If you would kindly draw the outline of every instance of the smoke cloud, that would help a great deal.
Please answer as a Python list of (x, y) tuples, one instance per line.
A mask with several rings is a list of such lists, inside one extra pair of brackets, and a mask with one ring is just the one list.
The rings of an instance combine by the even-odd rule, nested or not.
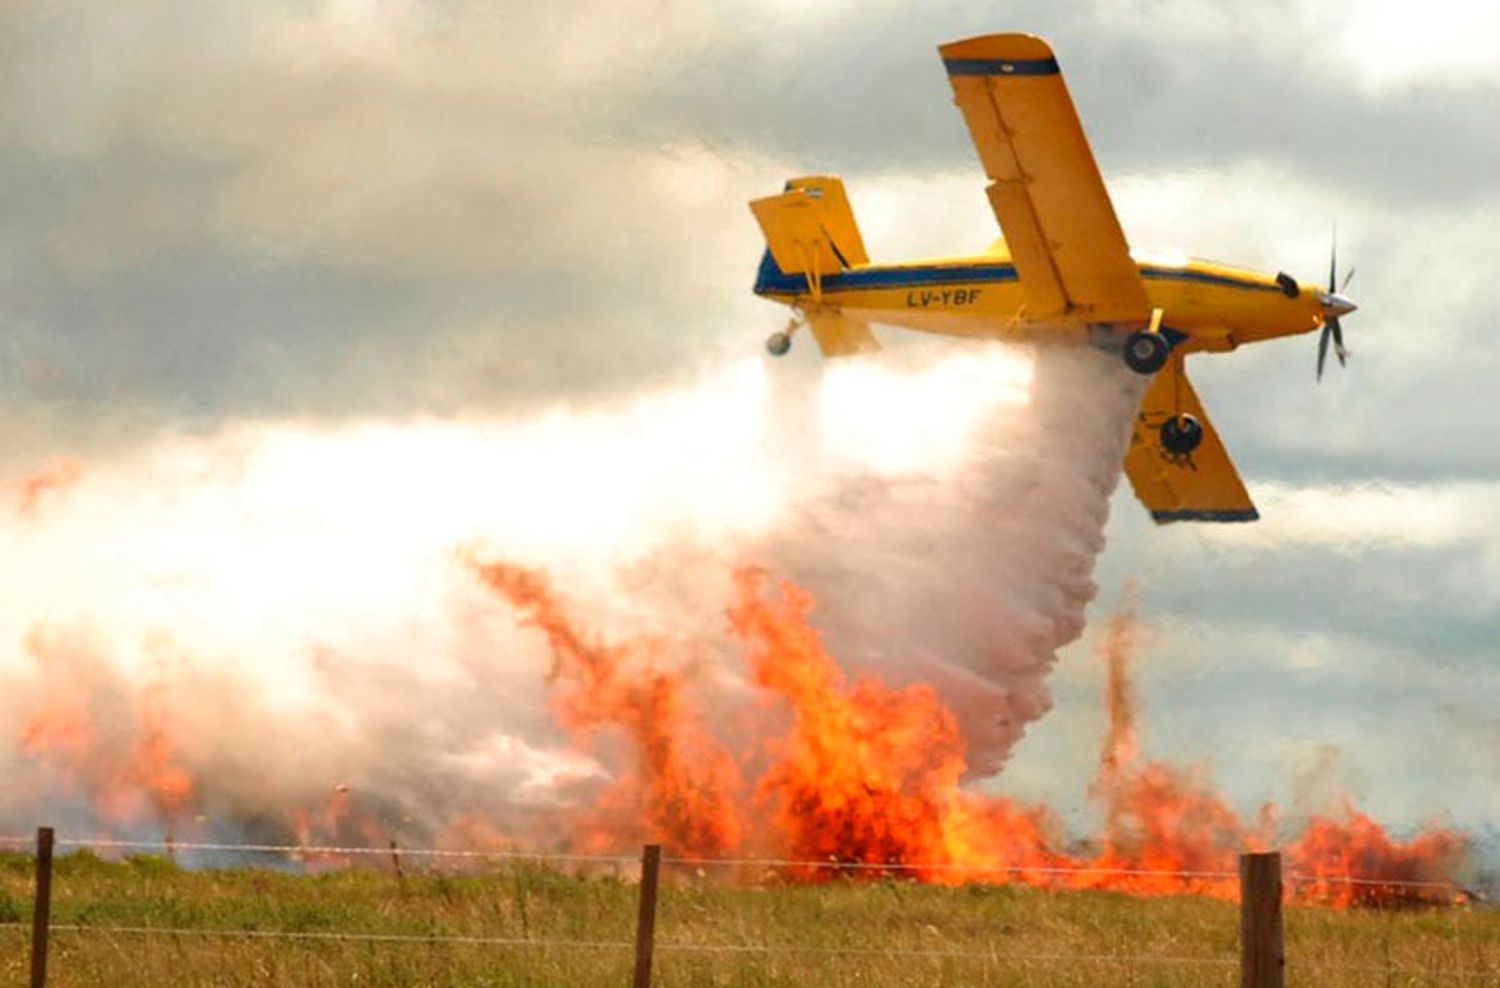
[[(557, 715), (555, 661), (547, 642), (475, 579), (471, 560), (495, 560), (543, 571), (600, 640), (649, 637), (707, 710), (733, 710), (748, 690), (744, 660), (725, 633), (735, 569), (748, 562), (797, 580), (817, 601), (811, 619), (852, 672), (874, 672), (893, 685), (927, 682), (957, 717), (972, 774), (991, 775), (1050, 702), (1046, 681), (1056, 650), (1079, 636), (1139, 383), (1112, 358), (1087, 350), (986, 348), (905, 348), (881, 359), (831, 367), (817, 380), (772, 374), (760, 363), (731, 364), (693, 386), (587, 411), (561, 408), (516, 418), (377, 423), (321, 429), (270, 422), (240, 423), (203, 437), (164, 437), (106, 460), (39, 464), (32, 475), (10, 478), (0, 528), (5, 610), (0, 619), (0, 762), (0, 829), (16, 833), (44, 820), (73, 832), (358, 841), (399, 833), (406, 839), (482, 843), (498, 834), (527, 835), (591, 806), (619, 777), (626, 759), (608, 746), (582, 744)], [(753, 718), (710, 718), (718, 732), (753, 731)]]

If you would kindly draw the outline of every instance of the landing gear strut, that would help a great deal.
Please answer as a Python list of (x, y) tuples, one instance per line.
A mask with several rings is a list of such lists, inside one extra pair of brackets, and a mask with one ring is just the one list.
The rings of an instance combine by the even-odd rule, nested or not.
[(780, 357), (789, 352), (792, 344), (792, 334), (800, 328), (803, 323), (800, 311), (794, 311), (784, 330), (773, 333), (766, 340), (766, 348), (769, 354), (775, 357)]

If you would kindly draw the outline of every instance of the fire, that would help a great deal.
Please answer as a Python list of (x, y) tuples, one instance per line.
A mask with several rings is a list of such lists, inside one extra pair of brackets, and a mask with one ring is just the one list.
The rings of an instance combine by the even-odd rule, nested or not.
[(1235, 881), (1216, 874), (1235, 870), (1238, 852), (1272, 844), (1270, 809), (1265, 809), (1260, 829), (1247, 828), (1225, 802), (1190, 773), (1158, 762), (1141, 763), (1135, 696), (1128, 665), (1134, 651), (1138, 624), (1131, 604), (1109, 622), (1101, 651), (1106, 663), (1105, 704), (1108, 716), (1108, 727), (1091, 793), (1105, 810), (1100, 852), (1087, 863), (1095, 872), (1082, 874), (1076, 884), (1127, 889), (1140, 893), (1170, 893), (1192, 891), (1224, 895), (1234, 894)]
[[(647, 808), (648, 829), (681, 854), (740, 852), (747, 820), (761, 836), (752, 849), (795, 861), (856, 864), (935, 881), (1008, 881), (1153, 894), (1194, 893), (1233, 896), (1238, 853), (1274, 844), (1276, 809), (1267, 805), (1251, 825), (1193, 772), (1140, 759), (1134, 695), (1128, 672), (1136, 624), (1130, 610), (1113, 619), (1106, 640), (1108, 731), (1092, 793), (1103, 805), (1105, 822), (1090, 854), (1066, 851), (1058, 823), (1047, 810), (963, 789), (964, 743), (954, 717), (924, 684), (895, 689), (871, 677), (851, 682), (829, 655), (810, 619), (814, 601), (807, 592), (784, 580), (768, 595), (763, 574), (750, 568), (737, 572), (728, 625), (746, 660), (751, 683), (787, 706), (791, 726), (741, 757), (744, 764), (763, 754), (766, 762), (745, 805), (735, 804), (736, 784), (704, 789), (703, 780), (737, 779), (721, 746), (706, 740), (702, 726), (682, 704), (684, 677), (647, 663), (629, 674), (631, 654), (652, 652), (645, 643), (632, 648), (587, 641), (538, 575), (499, 564), (480, 567), (481, 578), (546, 633), (559, 667), (553, 675), (574, 685), (560, 700), (560, 712), (578, 724), (606, 722), (628, 727), (641, 757), (641, 778), (630, 781)], [(1293, 895), (1340, 905), (1447, 900), (1442, 890), (1378, 884), (1442, 879), (1452, 874), (1466, 849), (1463, 835), (1435, 827), (1405, 843), (1392, 838), (1375, 822), (1347, 807), (1337, 816), (1316, 820), (1286, 849)], [(683, 738), (712, 756), (693, 772)], [(805, 880), (827, 875), (830, 869), (806, 867), (792, 872)], [(594, 833), (591, 846), (626, 847), (616, 834), (614, 844)], [(681, 729), (682, 739), (664, 743), (661, 730)], [(1376, 884), (1350, 884), (1348, 876), (1374, 877)], [(665, 683), (673, 703), (658, 704)]]
[(194, 795), (193, 776), (179, 761), (173, 726), (170, 687), (164, 679), (149, 680), (133, 698), (110, 697), (124, 702), (113, 712), (125, 723), (98, 725), (98, 713), (91, 709), (92, 684), (88, 682), (91, 670), (79, 665), (80, 648), (66, 636), (40, 627), (27, 638), (26, 648), (42, 674), (43, 689), (37, 694), (40, 704), (22, 728), (21, 750), (51, 762), (108, 817), (127, 820), (154, 817), (170, 825), (191, 808)]
[[(1118, 877), (1135, 892), (1197, 891), (1228, 897), (1236, 893), (1234, 879), (1192, 876), (1233, 871), (1239, 851), (1264, 849), (1275, 845), (1277, 811), (1273, 805), (1263, 806), (1254, 825), (1244, 822), (1220, 796), (1190, 773), (1159, 762), (1139, 763), (1136, 706), (1128, 668), (1134, 649), (1136, 618), (1129, 607), (1111, 621), (1103, 649), (1107, 665), (1106, 705), (1111, 719), (1093, 792), (1105, 805), (1104, 849), (1088, 866), (1130, 872), (1185, 872), (1189, 875), (1125, 874)], [(1294, 896), (1340, 906), (1448, 901), (1450, 888), (1443, 880), (1454, 873), (1466, 850), (1466, 838), (1452, 830), (1433, 826), (1406, 843), (1394, 839), (1377, 823), (1345, 802), (1335, 815), (1313, 819), (1286, 849), (1285, 866)], [(1104, 887), (1120, 887), (1117, 880)]]
[(134, 750), (127, 764), (127, 782), (135, 784), (149, 793), (161, 818), (169, 821), (181, 818), (191, 805), (194, 794), (194, 781), (190, 772), (176, 761), (178, 743), (174, 740), (166, 683), (151, 683), (142, 693), (138, 712), (139, 736)]
[(62, 458), (22, 479), (19, 485), (19, 496), (16, 503), (17, 513), (23, 518), (29, 519), (34, 518), (49, 495), (75, 485), (83, 476), (84, 470), (81, 462), (73, 458)]
[[(1298, 878), (1304, 895), (1340, 906), (1444, 901), (1448, 890), (1444, 880), (1467, 850), (1464, 836), (1447, 828), (1433, 827), (1407, 842), (1394, 841), (1377, 822), (1346, 803), (1339, 817), (1313, 820), (1289, 852), (1287, 866)], [(1348, 876), (1373, 876), (1369, 881), (1351, 882), (1344, 879)]]
[[(872, 677), (850, 678), (830, 654), (813, 621), (816, 602), (806, 590), (748, 567), (735, 573), (722, 642), (684, 642), (652, 637), (609, 641), (576, 619), (543, 572), (466, 557), (474, 577), (547, 641), (553, 662), (548, 679), (553, 714), (575, 744), (609, 768), (611, 777), (587, 810), (551, 807), (522, 829), (465, 808), (425, 827), (426, 842), (450, 850), (519, 850), (541, 846), (585, 853), (631, 853), (643, 841), (661, 842), (677, 857), (803, 861), (776, 869), (786, 878), (813, 882), (840, 873), (828, 864), (857, 866), (854, 874), (900, 876), (935, 882), (1024, 882), (1051, 888), (1108, 889), (1143, 894), (1235, 895), (1239, 852), (1281, 845), (1292, 895), (1341, 907), (1452, 901), (1448, 885), (1467, 851), (1464, 835), (1437, 826), (1400, 841), (1350, 804), (1310, 822), (1289, 840), (1278, 832), (1275, 806), (1244, 820), (1199, 772), (1142, 757), (1138, 711), (1130, 674), (1138, 623), (1130, 608), (1112, 619), (1102, 646), (1108, 727), (1090, 794), (1100, 807), (1102, 825), (1088, 841), (1071, 841), (1049, 809), (967, 789), (965, 739), (954, 715), (927, 684), (892, 686)], [(170, 655), (137, 686), (97, 679), (84, 647), (55, 631), (39, 629), (26, 642), (39, 678), (18, 747), (82, 793), (99, 817), (127, 829), (154, 819), (180, 840), (191, 839), (212, 800), (202, 744), (186, 716), (193, 694)], [(279, 809), (280, 832), (303, 846), (331, 844), (386, 847), (402, 826), (374, 812), (356, 780), (340, 782)], [(707, 682), (700, 657), (707, 649), (727, 650), (743, 662), (743, 690), (760, 701), (746, 717), (726, 722), (703, 713), (721, 681)], [(339, 864), (342, 858), (302, 856), (305, 865)]]
[(931, 879), (963, 879), (949, 864), (973, 864), (985, 867), (1052, 863), (1041, 839), (1049, 824), (1045, 814), (963, 792), (958, 785), (965, 768), (964, 745), (956, 721), (928, 686), (913, 685), (897, 691), (872, 678), (850, 684), (824, 648), (808, 619), (812, 597), (789, 582), (781, 582), (779, 601), (764, 596), (760, 572), (745, 569), (737, 575), (737, 598), (728, 615), (734, 636), (742, 643), (756, 685), (785, 699), (793, 711), (790, 734), (767, 744), (774, 759), (757, 785), (756, 797), (769, 807), (774, 827), (785, 843), (781, 852), (795, 859), (885, 865), (936, 865), (916, 873)]
[[(195, 771), (196, 754), (185, 741), (190, 733), (182, 715), (192, 698), (186, 693), (182, 665), (160, 641), (149, 644), (156, 660), (154, 671), (135, 686), (104, 672), (88, 644), (55, 629), (40, 627), (30, 633), (25, 644), (37, 674), (38, 688), (30, 693), (34, 706), (21, 728), (20, 751), (50, 768), (68, 789), (82, 797), (98, 818), (126, 831), (150, 822), (162, 825), (169, 839), (192, 839), (201, 815), (203, 794)], [(347, 788), (322, 811), (291, 810), (289, 827), (301, 843), (325, 842), (334, 837), (347, 810)]]
[(589, 851), (617, 843), (622, 825), (630, 829), (632, 838), (645, 836), (691, 854), (718, 855), (740, 844), (745, 832), (735, 797), (743, 784), (736, 764), (702, 724), (687, 701), (685, 676), (662, 666), (664, 643), (648, 641), (613, 647), (590, 639), (571, 624), (542, 575), (503, 563), (478, 567), (479, 579), (513, 605), (524, 622), (545, 632), (556, 663), (549, 678), (559, 687), (554, 708), (565, 726), (585, 737), (606, 726), (621, 730), (632, 744), (639, 765), (620, 774), (603, 798), (584, 845)]

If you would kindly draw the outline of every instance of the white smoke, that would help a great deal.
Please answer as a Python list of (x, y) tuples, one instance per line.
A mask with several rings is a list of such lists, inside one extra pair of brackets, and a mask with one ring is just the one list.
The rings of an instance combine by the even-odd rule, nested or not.
[[(430, 835), (461, 819), (485, 819), (505, 831), (591, 793), (612, 769), (609, 753), (578, 753), (547, 712), (545, 644), (473, 581), (457, 550), (545, 569), (587, 622), (605, 636), (647, 633), (706, 645), (718, 682), (735, 683), (741, 672), (722, 635), (731, 568), (761, 561), (810, 588), (836, 657), (895, 682), (931, 681), (960, 716), (977, 773), (994, 772), (1027, 725), (1049, 708), (1046, 678), (1056, 650), (1080, 634), (1106, 514), (1140, 387), (1114, 358), (1069, 348), (1031, 353), (990, 346), (919, 351), (828, 369), (816, 383), (773, 377), (761, 362), (731, 366), (694, 387), (603, 410), (543, 412), (523, 420), (439, 421), (319, 428), (293, 423), (245, 423), (202, 438), (168, 437), (37, 485), (16, 477), (0, 519), (0, 740), (0, 832), (37, 824), (159, 832), (165, 820), (206, 833), (282, 836), (293, 808), (315, 815), (344, 791), (388, 831)], [(186, 768), (194, 789), (178, 803), (149, 768)]]
[[(971, 776), (997, 772), (1027, 725), (1051, 708), (1047, 679), (1057, 650), (1082, 634), (1085, 608), (1094, 595), (1093, 564), (1104, 543), (1104, 525), (1143, 386), (1116, 358), (1091, 350), (1058, 347), (1036, 350), (1027, 400), (1015, 401), (1015, 381), (1008, 381), (980, 356), (956, 357), (934, 372), (928, 409), (910, 402), (924, 392), (907, 381), (870, 379), (858, 405), (883, 419), (914, 419), (947, 402), (979, 411), (977, 417), (946, 413), (922, 424), (915, 436), (925, 448), (948, 451), (934, 463), (897, 477), (855, 467), (824, 496), (797, 506), (798, 523), (779, 544), (778, 558), (820, 594), (818, 619), (844, 663), (877, 671), (893, 683), (930, 682), (959, 718), (967, 743)], [(977, 371), (980, 390), (968, 395), (954, 385)], [(844, 398), (837, 371), (824, 389), (836, 401)], [(849, 375), (879, 373), (871, 368), (848, 368)]]

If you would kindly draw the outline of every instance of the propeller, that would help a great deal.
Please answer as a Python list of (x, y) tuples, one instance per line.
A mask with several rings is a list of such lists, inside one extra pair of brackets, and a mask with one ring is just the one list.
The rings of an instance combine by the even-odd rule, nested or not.
[(1340, 285), (1337, 273), (1337, 234), (1335, 225), (1333, 236), (1330, 259), (1329, 283), (1327, 293), (1319, 293), (1324, 312), (1324, 322), (1318, 345), (1317, 379), (1321, 381), (1330, 340), (1333, 342), (1335, 354), (1341, 367), (1345, 366), (1348, 353), (1344, 343), (1340, 320), (1341, 316), (1355, 311), (1358, 307), (1344, 293), (1356, 270), (1351, 266)]

